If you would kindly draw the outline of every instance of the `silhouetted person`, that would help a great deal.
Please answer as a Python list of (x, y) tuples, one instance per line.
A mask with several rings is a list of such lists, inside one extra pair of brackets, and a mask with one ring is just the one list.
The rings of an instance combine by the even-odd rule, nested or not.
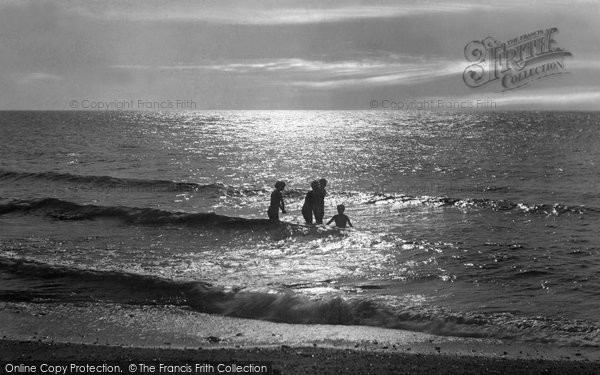
[(302, 207), (302, 214), (305, 220), (306, 224), (312, 224), (313, 220), (313, 210), (314, 204), (315, 194), (319, 194), (320, 187), (319, 182), (315, 180), (311, 184), (312, 190), (306, 194), (304, 203)]
[(335, 221), (337, 227), (342, 228), (346, 228), (346, 224), (353, 228), (353, 226), (350, 221), (349, 217), (344, 214), (345, 208), (346, 207), (342, 204), (341, 204), (337, 206), (337, 208), (338, 214), (333, 216), (327, 223), (328, 226), (331, 222)]
[(270, 205), (267, 212), (270, 221), (274, 222), (278, 222), (279, 218), (278, 214), (280, 207), (283, 214), (286, 214), (282, 193), (286, 185), (283, 181), (277, 181), (275, 185), (275, 190), (272, 192), (271, 197)]
[(323, 224), (323, 221), (325, 205), (324, 199), (327, 194), (325, 188), (327, 184), (327, 179), (319, 179), (319, 187), (318, 192), (314, 194), (313, 205), (313, 210), (316, 224)]

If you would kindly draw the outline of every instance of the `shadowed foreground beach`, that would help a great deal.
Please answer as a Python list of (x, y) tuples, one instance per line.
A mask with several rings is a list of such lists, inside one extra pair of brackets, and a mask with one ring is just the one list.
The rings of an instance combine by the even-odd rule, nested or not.
[(108, 359), (112, 361), (159, 362), (170, 362), (191, 363), (200, 361), (205, 362), (237, 361), (272, 362), (274, 374), (290, 374), (596, 374), (600, 372), (600, 363), (591, 362), (560, 360), (560, 361), (536, 359), (532, 360), (434, 354), (413, 354), (382, 352), (373, 352), (360, 350), (285, 346), (274, 348), (230, 349), (170, 349), (128, 348), (108, 346), (71, 344), (55, 344), (35, 342), (19, 342), (3, 340), (0, 344), (0, 361), (46, 360), (85, 361), (104, 361)]
[(599, 374), (600, 370), (597, 348), (564, 346), (554, 344), (528, 343), (511, 340), (442, 336), (400, 330), (361, 326), (287, 324), (206, 314), (174, 306), (140, 306), (104, 304), (2, 303), (0, 307), (0, 373), (6, 373), (5, 363), (20, 364), (29, 361), (65, 361), (123, 363), (170, 363), (174, 364), (218, 362), (237, 363), (270, 362), (274, 373), (289, 374)]

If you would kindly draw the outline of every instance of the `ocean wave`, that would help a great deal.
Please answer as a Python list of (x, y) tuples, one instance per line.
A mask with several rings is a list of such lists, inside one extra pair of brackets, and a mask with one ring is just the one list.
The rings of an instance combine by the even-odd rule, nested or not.
[[(80, 204), (55, 198), (41, 198), (43, 199), (19, 200), (11, 200), (0, 205), (0, 215), (16, 212), (23, 213), (43, 215), (59, 220), (76, 220), (115, 219), (134, 224), (171, 224), (230, 227), (247, 227), (251, 228), (273, 226), (267, 219), (253, 219), (220, 215), (213, 213), (196, 213), (174, 212), (151, 208), (143, 208), (119, 206), (104, 206)], [(294, 225), (281, 223), (280, 225)]]
[(362, 325), (426, 332), (441, 335), (454, 336), (509, 339), (521, 339), (530, 341), (555, 342), (571, 345), (600, 346), (599, 328), (582, 321), (554, 321), (546, 318), (517, 316), (510, 313), (484, 314), (473, 313), (457, 314), (437, 308), (411, 307), (391, 307), (373, 300), (361, 299), (346, 299), (339, 297), (325, 297), (321, 299), (312, 299), (289, 291), (261, 292), (246, 291), (242, 289), (230, 290), (199, 281), (177, 281), (151, 276), (123, 272), (90, 270), (0, 257), (0, 272), (4, 280), (11, 280), (10, 285), (22, 285), (11, 290), (0, 290), (0, 300), (19, 302), (96, 302), (129, 304), (186, 306), (203, 313), (295, 324), (317, 324)]
[(600, 209), (581, 205), (577, 206), (573, 205), (570, 206), (558, 203), (552, 204), (535, 204), (519, 202), (513, 202), (505, 200), (497, 200), (482, 198), (455, 198), (449, 197), (397, 195), (377, 193), (363, 200), (361, 203), (366, 204), (400, 204), (404, 205), (411, 204), (418, 204), (442, 207), (455, 207), (465, 209), (489, 209), (493, 211), (516, 211), (526, 213), (552, 215), (559, 215), (567, 213), (579, 214), (600, 212)]
[(225, 185), (216, 184), (200, 185), (195, 183), (183, 182), (178, 182), (167, 180), (134, 179), (128, 178), (119, 178), (107, 176), (80, 175), (48, 171), (44, 172), (18, 172), (14, 171), (0, 170), (0, 180), (42, 180), (62, 182), (77, 184), (84, 184), (93, 185), (99, 188), (115, 188), (119, 187), (144, 188), (166, 191), (196, 191), (200, 189), (216, 189), (223, 188)]
[(289, 237), (302, 237), (307, 239), (324, 238), (334, 235), (344, 236), (345, 232), (339, 228), (333, 227), (310, 226), (281, 221), (277, 223), (270, 222), (268, 219), (248, 218), (220, 215), (213, 212), (201, 213), (176, 212), (152, 208), (144, 208), (120, 206), (104, 206), (81, 204), (54, 198), (48, 198), (24, 200), (8, 200), (0, 197), (0, 215), (18, 213), (46, 217), (54, 220), (69, 221), (78, 221), (104, 219), (109, 220), (115, 220), (132, 225), (141, 225), (154, 226), (169, 225), (186, 226), (225, 230), (245, 231), (257, 235), (268, 235), (272, 238), (281, 239)]
[(401, 206), (399, 207), (420, 205), (440, 207), (455, 207), (463, 209), (489, 209), (493, 211), (514, 211), (525, 213), (552, 215), (560, 215), (566, 213), (582, 214), (587, 213), (600, 212), (598, 208), (580, 205), (579, 206), (571, 205), (571, 206), (558, 203), (554, 204), (535, 204), (520, 202), (513, 202), (506, 200), (498, 200), (483, 198), (459, 198), (443, 196), (416, 196), (400, 194), (376, 193), (349, 191), (343, 191), (339, 192), (333, 191), (328, 194), (329, 198), (334, 201), (344, 202), (348, 205), (382, 205)]
[(462, 199), (444, 198), (442, 201), (444, 205), (455, 206), (461, 208), (486, 208), (495, 211), (518, 211), (524, 213), (551, 215), (559, 215), (567, 213), (580, 214), (595, 212), (600, 212), (597, 208), (580, 205), (581, 206), (570, 206), (558, 203), (552, 204), (535, 204), (519, 202), (514, 202), (503, 200), (495, 200), (482, 198), (476, 199)]
[[(109, 192), (114, 189), (120, 193), (127, 192), (194, 192), (224, 198), (242, 199), (250, 197), (267, 202), (271, 188), (248, 185), (236, 186), (226, 185), (221, 183), (201, 184), (190, 182), (181, 182), (166, 180), (119, 178), (108, 176), (102, 176), (80, 175), (48, 171), (44, 172), (21, 172), (0, 170), (0, 181), (42, 180), (80, 185), (86, 185), (87, 189)], [(414, 196), (408, 195), (353, 191), (328, 191), (328, 199), (335, 202), (342, 202), (348, 205), (424, 205), (440, 207), (455, 207), (463, 209), (489, 209), (493, 211), (512, 211), (524, 213), (552, 215), (559, 215), (567, 213), (580, 214), (595, 212), (600, 212), (600, 209), (581, 205), (549, 204), (545, 203), (539, 204), (482, 198), (474, 198), (438, 196)], [(284, 191), (284, 197), (294, 201), (301, 200), (308, 191), (304, 189), (289, 188)]]
[(88, 189), (109, 192), (113, 190), (120, 193), (127, 192), (198, 192), (213, 193), (222, 196), (234, 196), (232, 197), (263, 195), (267, 194), (269, 190), (261, 187), (245, 186), (232, 186), (219, 183), (203, 184), (199, 184), (192, 182), (182, 182), (167, 180), (149, 179), (120, 178), (109, 176), (82, 175), (49, 171), (43, 172), (21, 172), (4, 170), (0, 170), (0, 181), (21, 181), (42, 180), (50, 182), (64, 183), (74, 185)]

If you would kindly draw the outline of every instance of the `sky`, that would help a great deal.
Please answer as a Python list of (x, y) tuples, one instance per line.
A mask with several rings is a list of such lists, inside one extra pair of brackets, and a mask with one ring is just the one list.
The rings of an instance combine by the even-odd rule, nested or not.
[[(174, 0), (169, 1), (147, 0), (124, 1), (104, 0), (0, 0), (0, 109), (95, 109), (104, 106), (131, 105), (123, 109), (142, 109), (155, 101), (170, 110), (203, 109), (355, 109), (399, 110), (428, 101), (432, 107), (453, 106), (460, 102), (493, 104), (497, 110), (600, 110), (600, 1), (583, 0), (563, 1), (441, 1), (237, 0)], [(507, 90), (497, 81), (478, 87), (469, 87), (463, 80), (463, 72), (471, 63), (465, 57), (465, 45), (489, 37), (504, 42), (538, 30), (553, 28), (559, 29), (554, 35), (555, 45), (571, 54), (564, 57), (562, 73), (535, 80), (522, 87)]]

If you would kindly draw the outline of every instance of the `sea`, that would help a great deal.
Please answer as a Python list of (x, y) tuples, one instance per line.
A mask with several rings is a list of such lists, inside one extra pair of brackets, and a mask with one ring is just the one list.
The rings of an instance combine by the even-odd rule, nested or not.
[[(204, 313), (296, 324), (363, 325), (432, 333), (437, 335), (505, 339), (569, 346), (600, 346), (600, 112), (267, 111), (130, 112), (126, 111), (4, 111), (0, 113), (0, 301), (29, 304), (44, 303), (82, 304), (99, 302), (126, 305), (178, 306)], [(354, 228), (305, 224), (300, 210), (313, 179), (328, 179), (325, 221), (335, 214), (337, 204), (343, 204)], [(283, 197), (288, 210), (277, 225), (266, 221), (270, 195), (278, 179), (287, 182)]]

